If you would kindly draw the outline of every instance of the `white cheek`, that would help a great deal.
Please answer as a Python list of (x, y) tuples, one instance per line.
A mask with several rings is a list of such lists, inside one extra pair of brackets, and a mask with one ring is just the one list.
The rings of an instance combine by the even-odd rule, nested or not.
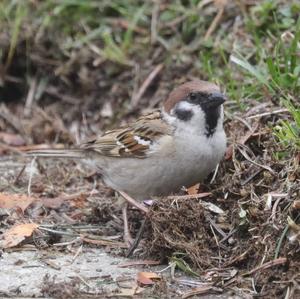
[[(179, 102), (170, 112), (170, 114), (165, 113), (165, 118), (170, 124), (175, 126), (176, 128), (176, 132), (179, 134), (188, 134), (201, 135), (205, 133), (205, 115), (201, 108), (201, 107), (192, 104), (187, 102)], [(182, 110), (189, 110), (193, 112), (193, 115), (191, 119), (187, 121), (184, 121), (177, 118), (174, 112), (175, 108), (178, 108)]]
[(205, 129), (206, 122), (205, 119), (205, 114), (202, 109), (198, 106), (194, 106), (193, 109), (193, 116), (189, 122), (189, 125), (190, 129), (200, 132), (204, 133)]
[(195, 105), (192, 105), (192, 104), (185, 101), (181, 102), (180, 102), (175, 106), (178, 108), (182, 110), (195, 110)]
[(183, 121), (178, 119), (175, 113), (176, 108), (177, 109), (189, 111), (193, 111), (195, 110), (195, 106), (189, 103), (184, 101), (185, 102), (180, 102), (175, 105), (173, 109), (170, 110), (170, 113), (165, 115), (165, 116), (170, 124), (176, 124), (179, 122), (183, 122)]

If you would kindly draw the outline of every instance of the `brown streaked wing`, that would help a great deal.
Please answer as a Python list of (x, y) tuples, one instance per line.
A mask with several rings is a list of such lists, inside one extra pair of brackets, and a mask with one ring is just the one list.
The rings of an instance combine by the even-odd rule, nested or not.
[[(106, 132), (105, 134), (82, 145), (81, 148), (97, 152), (103, 155), (113, 157), (130, 157), (145, 158), (147, 157), (147, 153), (151, 145), (163, 135), (170, 135), (172, 131), (171, 127), (161, 119), (161, 111), (155, 111), (140, 118), (128, 127), (118, 129)], [(138, 140), (142, 140), (141, 144)]]

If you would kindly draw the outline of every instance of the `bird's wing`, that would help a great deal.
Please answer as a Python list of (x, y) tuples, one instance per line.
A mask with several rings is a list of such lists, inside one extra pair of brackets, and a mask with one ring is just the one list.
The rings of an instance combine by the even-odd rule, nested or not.
[(128, 157), (145, 158), (151, 154), (151, 147), (157, 143), (161, 137), (172, 134), (172, 127), (163, 120), (161, 111), (157, 110), (140, 118), (134, 123), (126, 127), (106, 132), (105, 134), (81, 145), (82, 149), (93, 151), (105, 156), (116, 157)]

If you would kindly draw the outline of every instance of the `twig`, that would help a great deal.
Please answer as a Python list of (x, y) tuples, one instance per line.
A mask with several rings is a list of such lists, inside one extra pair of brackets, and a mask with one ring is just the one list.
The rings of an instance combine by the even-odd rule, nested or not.
[[(228, 237), (227, 236), (227, 235), (222, 229), (218, 227), (216, 223), (208, 216), (207, 217), (208, 221), (209, 221), (211, 226), (224, 238)], [(219, 247), (219, 244), (218, 245)]]
[(283, 240), (287, 233), (289, 229), (289, 225), (286, 225), (286, 226), (283, 231), (280, 237), (276, 247), (275, 252), (274, 258), (277, 259), (279, 255), (280, 250), (282, 245)]
[(81, 236), (81, 239), (86, 242), (91, 244), (103, 246), (107, 246), (121, 248), (128, 248), (128, 246), (123, 242), (113, 241), (105, 240), (91, 239), (84, 236)]
[(240, 183), (242, 187), (243, 186), (246, 185), (248, 183), (258, 175), (262, 170), (260, 167), (257, 171), (256, 171), (251, 175)]
[(0, 107), (0, 117), (1, 117), (8, 123), (18, 132), (20, 133), (20, 134), (26, 142), (26, 143), (30, 143), (30, 140), (25, 133), (24, 129), (18, 118), (13, 114), (11, 113), (4, 103), (2, 103)]
[(213, 176), (210, 182), (211, 185), (214, 181), (217, 175), (220, 163), (219, 165), (219, 162), (215, 169)]
[(252, 129), (251, 125), (243, 118), (242, 118), (238, 116), (234, 116), (234, 120), (235, 119), (239, 121), (247, 127), (250, 132), (254, 132), (255, 130), (256, 129)]
[(225, 262), (223, 266), (226, 267), (231, 266), (231, 265), (244, 259), (245, 259), (245, 258), (252, 248), (251, 247), (249, 248), (244, 252), (238, 256), (237, 256), (233, 259), (227, 262)]
[(89, 193), (87, 192), (76, 192), (78, 193), (71, 194), (60, 196), (57, 197), (59, 198), (63, 201), (70, 201), (78, 198), (84, 196), (88, 196)]
[(44, 259), (41, 261), (44, 262), (46, 265), (51, 267), (52, 268), (56, 270), (61, 270), (61, 266), (55, 264), (53, 261)]
[(162, 64), (158, 64), (148, 76), (141, 86), (136, 95), (133, 95), (131, 102), (131, 107), (134, 108), (136, 107), (139, 101), (144, 94), (147, 89), (152, 82), (155, 78), (161, 71), (162, 70), (164, 65)]
[(38, 78), (34, 77), (30, 84), (29, 92), (28, 92), (25, 103), (24, 112), (24, 116), (26, 117), (30, 116), (32, 109), (32, 105), (34, 100), (37, 87), (37, 79)]
[(90, 289), (92, 289), (92, 286), (85, 281), (81, 276), (77, 274), (76, 276)]
[(76, 259), (80, 253), (81, 252), (82, 252), (83, 245), (81, 244), (75, 254), (70, 263), (71, 264), (73, 264)]
[(26, 167), (26, 165), (23, 165), (23, 166), (19, 173), (15, 179), (13, 183), (13, 185), (16, 185), (18, 182), (24, 171)]
[(64, 235), (76, 237), (78, 236), (78, 234), (70, 233), (64, 231), (60, 231), (51, 229), (41, 226), (39, 226), (39, 230), (41, 230), (56, 234), (60, 235)]
[(151, 260), (137, 260), (139, 261), (135, 261), (119, 264), (118, 267), (121, 268), (125, 268), (133, 266), (148, 265), (146, 266), (156, 265), (160, 265), (161, 263), (161, 261)]
[(286, 112), (288, 112), (288, 109), (281, 109), (273, 111), (263, 113), (250, 116), (247, 117), (247, 119), (260, 118), (264, 116), (266, 116), (274, 114), (278, 114)]
[[(249, 126), (245, 124), (247, 123), (242, 122), (249, 130), (246, 135), (244, 135), (241, 137), (239, 139), (236, 143), (238, 144), (245, 145), (246, 142), (253, 136), (254, 136), (255, 132), (258, 128), (259, 127), (259, 123), (258, 121), (254, 128), (249, 128)], [(226, 151), (225, 157), (225, 161), (226, 160), (232, 159), (231, 158), (233, 154), (234, 146), (232, 143), (231, 145), (229, 145)], [(238, 117), (237, 120), (239, 120)]]
[(46, 93), (50, 95), (60, 99), (62, 101), (70, 104), (74, 104), (76, 105), (80, 103), (82, 99), (74, 97), (67, 94), (65, 94), (57, 90), (55, 87), (51, 86), (52, 87), (47, 87), (45, 90)]
[(204, 41), (206, 41), (211, 35), (215, 30), (221, 20), (222, 17), (225, 9), (225, 3), (220, 5), (219, 10), (217, 14), (213, 20), (206, 33), (204, 37)]
[(173, 19), (170, 21), (165, 23), (164, 25), (165, 27), (169, 27), (174, 30), (176, 30), (176, 26), (183, 22), (187, 17), (188, 19), (188, 14), (183, 14), (185, 15), (182, 15)]
[(132, 25), (128, 20), (119, 18), (107, 17), (106, 16), (106, 21), (110, 24), (114, 26), (122, 27), (123, 28), (127, 30), (129, 28), (134, 32), (145, 35), (148, 34), (148, 31), (144, 28), (136, 26), (138, 25), (132, 26)]
[(186, 299), (184, 298), (189, 298), (189, 297), (198, 295), (207, 293), (207, 292), (212, 290), (216, 290), (218, 288), (216, 288), (212, 285), (208, 286), (206, 286), (198, 287), (194, 289), (183, 294), (181, 298)]
[(54, 243), (53, 246), (66, 246), (77, 243), (80, 241), (81, 241), (81, 239), (79, 235), (78, 237), (77, 237), (74, 239), (68, 242)]
[(24, 154), (20, 149), (19, 147), (16, 147), (8, 145), (0, 141), (0, 149), (4, 149), (6, 151), (18, 154), (19, 155), (23, 156)]
[(257, 162), (251, 159), (247, 153), (240, 148), (239, 150), (242, 155), (243, 155), (245, 159), (249, 161), (251, 163), (268, 171), (273, 175), (276, 176), (276, 173), (268, 166), (267, 166), (260, 164)]
[(220, 247), (217, 236), (216, 236), (213, 225), (211, 224), (210, 223), (210, 228), (213, 234), (216, 244), (218, 248), (219, 258), (220, 256)]
[(19, 84), (23, 84), (24, 82), (24, 80), (18, 77), (13, 76), (9, 75), (5, 75), (5, 81)]
[(267, 269), (274, 266), (285, 264), (287, 262), (287, 258), (277, 258), (277, 259), (270, 261), (262, 265), (255, 268), (248, 272), (243, 274), (243, 276), (247, 276), (252, 274), (258, 271)]
[(176, 262), (170, 262), (167, 267), (164, 268), (160, 270), (156, 271), (156, 273), (162, 273), (175, 266), (176, 266)]
[(224, 238), (219, 241), (219, 243), (220, 243), (224, 242), (228, 239), (236, 232), (237, 232), (238, 229), (234, 228), (236, 229), (232, 229)]
[(271, 216), (270, 216), (274, 222), (275, 219), (276, 211), (280, 201), (285, 197), (283, 196), (287, 196), (287, 194), (281, 194), (283, 195), (282, 197), (280, 196), (278, 197), (273, 206)]
[(203, 7), (208, 5), (215, 0), (203, 0), (199, 2), (197, 6), (198, 9), (202, 9)]
[(177, 200), (181, 200), (196, 199), (210, 196), (211, 195), (213, 194), (210, 192), (205, 192), (203, 193), (188, 195), (184, 195), (172, 196), (168, 196), (169, 199)]
[[(250, 130), (249, 128), (249, 132), (245, 135), (241, 137), (238, 143), (239, 143), (244, 145), (253, 135), (259, 127), (259, 122), (257, 122), (255, 126), (254, 127), (253, 129), (252, 126)], [(248, 129), (248, 126), (247, 127)]]
[(133, 244), (133, 239), (130, 233), (128, 221), (128, 212), (127, 214), (128, 208), (128, 204), (127, 202), (123, 205), (122, 210), (123, 226), (124, 230), (124, 234), (123, 238), (125, 242), (128, 246), (130, 249), (132, 242)]
[(34, 163), (36, 159), (36, 157), (34, 157), (31, 162), (30, 165), (30, 172), (29, 177), (28, 186), (27, 190), (29, 198), (31, 195), (31, 186), (32, 182), (33, 172)]
[(156, 42), (157, 36), (157, 23), (159, 12), (159, 5), (160, 5), (159, 1), (155, 1), (155, 3), (152, 10), (151, 23), (151, 44), (154, 44)]
[(205, 283), (201, 281), (196, 280), (182, 279), (174, 277), (173, 281), (182, 285), (184, 285), (193, 287), (197, 286), (195, 287), (211, 285), (211, 283)]

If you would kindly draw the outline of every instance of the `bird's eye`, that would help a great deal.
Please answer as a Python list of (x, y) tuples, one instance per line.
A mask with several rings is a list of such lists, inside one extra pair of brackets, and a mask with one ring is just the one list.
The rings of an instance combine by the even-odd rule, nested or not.
[(190, 99), (190, 101), (195, 102), (197, 100), (197, 96), (196, 93), (190, 93), (189, 97)]

